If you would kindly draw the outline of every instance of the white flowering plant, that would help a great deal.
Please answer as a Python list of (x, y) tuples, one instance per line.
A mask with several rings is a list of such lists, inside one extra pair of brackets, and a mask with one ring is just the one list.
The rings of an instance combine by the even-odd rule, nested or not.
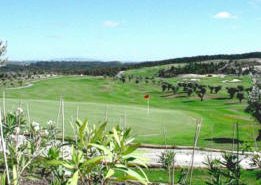
[[(32, 177), (32, 176), (37, 177), (35, 172), (39, 169), (39, 159), (43, 156), (45, 151), (49, 144), (53, 139), (49, 133), (51, 129), (55, 130), (54, 125), (52, 126), (49, 125), (47, 128), (43, 128), (40, 123), (33, 121), (32, 123), (28, 123), (24, 117), (24, 113), (21, 108), (17, 108), (16, 112), (11, 112), (3, 115), (2, 124), (3, 137), (5, 142), (6, 152), (0, 152), (0, 159), (5, 159), (4, 158), (4, 154), (6, 154), (6, 160), (7, 166), (11, 167), (12, 170), (7, 170), (4, 172), (8, 178), (4, 179), (10, 183), (8, 184), (18, 185), (21, 183), (21, 179)], [(0, 165), (4, 165), (4, 161), (0, 160)]]
[(21, 108), (19, 108), (14, 112), (10, 112), (5, 115), (3, 115), (2, 120), (4, 137), (6, 137), (6, 138), (18, 131), (18, 128), (20, 133), (25, 128), (26, 122), (24, 115), (24, 114)]

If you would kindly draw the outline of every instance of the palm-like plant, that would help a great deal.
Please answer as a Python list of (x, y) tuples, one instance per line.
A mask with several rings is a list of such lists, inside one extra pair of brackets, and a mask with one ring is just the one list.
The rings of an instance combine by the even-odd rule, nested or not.
[[(163, 168), (164, 168), (168, 171), (169, 181), (172, 184), (174, 184), (174, 169), (175, 155), (174, 151), (170, 150), (165, 150), (167, 151), (162, 152), (160, 156), (159, 157), (159, 162), (161, 163)], [(171, 173), (172, 170), (172, 175)]]
[(223, 185), (224, 183), (222, 177), (223, 177), (222, 175), (222, 171), (221, 167), (222, 167), (220, 163), (220, 160), (217, 159), (211, 160), (208, 156), (207, 161), (205, 164), (208, 166), (208, 172), (210, 176), (210, 178), (207, 182), (206, 180), (206, 184), (211, 185)]
[[(60, 157), (50, 157), (50, 154), (46, 159), (44, 163), (54, 168), (53, 174), (56, 175), (55, 181), (60, 178), (56, 170), (63, 167), (63, 171), (70, 175), (67, 179), (60, 180), (61, 184), (77, 185), (78, 182), (89, 185), (94, 184), (101, 184), (105, 185), (113, 176), (117, 180), (124, 180), (133, 179), (145, 184), (149, 182), (141, 166), (147, 167), (142, 161), (132, 154), (136, 150), (139, 145), (137, 144), (133, 144), (133, 138), (130, 137), (130, 129), (122, 129), (118, 127), (112, 129), (112, 131), (106, 131), (106, 122), (98, 127), (89, 125), (87, 121), (82, 122), (78, 120), (76, 123), (77, 129), (77, 140), (71, 145), (71, 157), (64, 159)], [(122, 172), (124, 176), (120, 178), (114, 176), (116, 171)], [(136, 172), (138, 169), (140, 173)]]

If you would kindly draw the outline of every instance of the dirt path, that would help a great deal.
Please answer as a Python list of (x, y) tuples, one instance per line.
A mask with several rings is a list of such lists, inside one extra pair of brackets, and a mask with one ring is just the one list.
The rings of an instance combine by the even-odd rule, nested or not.
[(53, 79), (60, 78), (63, 76), (55, 76), (53, 77), (48, 77), (35, 80), (28, 81), (29, 83), (30, 81), (30, 83), (23, 86), (14, 87), (10, 87), (6, 89), (19, 89), (28, 88), (33, 86), (35, 82), (40, 82), (38, 81)]
[[(159, 159), (161, 152), (165, 151), (165, 149), (147, 148), (139, 148), (137, 152), (137, 155), (141, 157), (146, 161), (149, 166), (153, 166), (157, 167), (160, 166)], [(211, 151), (195, 150), (194, 159), (194, 167), (198, 168), (202, 168), (206, 167), (205, 162), (207, 161), (207, 157), (210, 157), (210, 159), (222, 159), (223, 157), (222, 158), (223, 152)], [(175, 158), (175, 165), (181, 167), (189, 167), (191, 164), (192, 154), (193, 150), (191, 149), (171, 149), (176, 153)], [(242, 160), (240, 164), (243, 169), (251, 169), (254, 167), (250, 165), (251, 163), (251, 157), (254, 153), (246, 152), (243, 156), (242, 153), (239, 157), (241, 161)], [(261, 155), (261, 153), (258, 154)]]

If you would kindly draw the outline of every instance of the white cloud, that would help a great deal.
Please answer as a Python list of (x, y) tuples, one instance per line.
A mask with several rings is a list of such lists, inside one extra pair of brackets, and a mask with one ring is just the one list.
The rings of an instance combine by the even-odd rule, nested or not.
[(103, 22), (103, 26), (109, 28), (114, 28), (120, 26), (121, 23), (116, 21), (111, 20), (107, 20)]
[(214, 18), (217, 19), (234, 19), (238, 17), (236, 16), (231, 13), (226, 11), (221, 11), (223, 12), (219, 12), (214, 15)]

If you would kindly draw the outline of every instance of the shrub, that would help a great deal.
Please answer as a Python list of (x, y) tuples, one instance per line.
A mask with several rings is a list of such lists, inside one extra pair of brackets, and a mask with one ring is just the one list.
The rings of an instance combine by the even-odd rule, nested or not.
[(19, 108), (15, 113), (9, 113), (1, 120), (3, 123), (3, 133), (7, 147), (8, 153), (0, 152), (1, 159), (5, 159), (4, 154), (7, 156), (6, 160), (0, 160), (0, 165), (4, 166), (5, 161), (12, 170), (6, 167), (4, 173), (0, 174), (0, 181), (4, 184), (10, 179), (9, 183), (13, 185), (19, 185), (22, 179), (27, 178), (41, 178), (46, 177), (50, 184), (63, 185), (77, 185), (78, 181), (84, 184), (107, 184), (117, 171), (125, 175), (120, 179), (115, 178), (120, 181), (124, 180), (133, 179), (138, 181), (143, 184), (148, 184), (148, 179), (142, 168), (147, 166), (138, 158), (132, 154), (140, 145), (133, 143), (134, 138), (130, 137), (130, 129), (122, 129), (118, 126), (110, 130), (106, 130), (106, 123), (99, 126), (91, 125), (86, 121), (83, 122), (79, 120), (73, 125), (77, 136), (75, 140), (64, 143), (56, 140), (58, 132), (53, 121), (49, 121), (46, 128), (42, 127), (39, 123), (35, 122), (29, 123), (24, 119), (23, 111)]

